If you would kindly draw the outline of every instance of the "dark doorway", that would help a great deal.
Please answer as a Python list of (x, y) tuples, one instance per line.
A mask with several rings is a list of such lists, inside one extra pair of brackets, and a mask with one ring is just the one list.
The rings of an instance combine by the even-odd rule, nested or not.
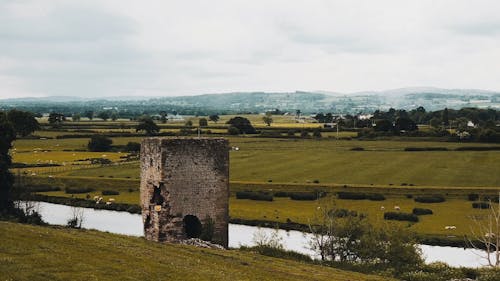
[(201, 234), (202, 230), (202, 225), (200, 221), (196, 216), (190, 215), (186, 215), (183, 220), (184, 226), (184, 230), (186, 234), (187, 238), (199, 238)]

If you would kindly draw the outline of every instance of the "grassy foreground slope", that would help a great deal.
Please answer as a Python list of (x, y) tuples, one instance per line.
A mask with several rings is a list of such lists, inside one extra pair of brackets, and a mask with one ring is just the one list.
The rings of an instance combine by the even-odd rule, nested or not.
[(267, 257), (252, 253), (235, 250), (226, 251), (203, 249), (187, 246), (153, 243), (140, 238), (118, 235), (95, 231), (69, 229), (58, 227), (43, 227), (4, 222), (0, 222), (0, 272), (3, 280), (362, 280), (388, 280), (385, 278), (281, 259)]

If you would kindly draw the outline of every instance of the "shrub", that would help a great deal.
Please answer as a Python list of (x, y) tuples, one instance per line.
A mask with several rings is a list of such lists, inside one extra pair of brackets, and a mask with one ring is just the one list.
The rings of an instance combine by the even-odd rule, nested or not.
[(474, 193), (470, 194), (468, 194), (468, 200), (471, 201), (475, 201), (479, 200), (479, 195)]
[(337, 196), (339, 200), (340, 199), (344, 199), (357, 200), (362, 200), (366, 199), (366, 194), (362, 193), (346, 192), (338, 192)]
[(309, 201), (315, 200), (321, 197), (321, 193), (315, 192), (295, 192), (289, 194), (291, 200), (300, 200), (304, 201), (311, 200)]
[(313, 182), (313, 183), (317, 183), (316, 184), (321, 182), (317, 179), (316, 178)]
[(96, 152), (103, 152), (111, 150), (112, 140), (109, 138), (105, 136), (101, 135), (93, 135), (90, 140), (87, 146), (89, 151)]
[(386, 199), (384, 195), (383, 194), (375, 193), (373, 194), (369, 194), (367, 195), (367, 199), (374, 201), (382, 201)]
[(128, 142), (125, 146), (124, 150), (127, 152), (139, 152), (141, 147), (141, 144), (137, 142)]
[(276, 197), (288, 197), (290, 196), (288, 192), (285, 192), (281, 191), (279, 192), (275, 192), (274, 195)]
[(111, 190), (104, 190), (100, 193), (103, 195), (119, 195), (120, 193), (119, 191)]
[(473, 202), (472, 205), (473, 208), (478, 209), (488, 209), (490, 208), (490, 204), (487, 202)]
[(66, 187), (65, 189), (65, 193), (70, 194), (75, 194), (88, 193), (94, 191), (94, 189), (85, 187), (81, 188), (75, 187)]
[(404, 221), (417, 222), (420, 220), (419, 219), (417, 215), (411, 213), (393, 212), (385, 212), (384, 215), (384, 219), (387, 220), (393, 220)]
[(485, 195), (487, 196), (483, 196), (483, 201), (488, 201), (497, 202), (499, 201), (499, 197), (496, 195)]
[(445, 201), (445, 199), (443, 196), (439, 195), (434, 195), (432, 196), (423, 196), (415, 197), (414, 200), (415, 202), (424, 203), (440, 203)]
[(359, 216), (357, 215), (359, 214), (355, 211), (353, 211), (345, 209), (336, 209), (328, 211), (328, 215), (331, 216), (341, 218), (350, 216), (355, 217)]
[(377, 201), (382, 201), (386, 199), (384, 195), (382, 194), (376, 193), (370, 194), (351, 192), (338, 192), (338, 194), (337, 194), (339, 199), (361, 200), (368, 199), (368, 200)]
[(239, 129), (233, 126), (230, 126), (228, 129), (228, 134), (231, 135), (239, 135), (240, 133)]
[(242, 191), (240, 192), (236, 192), (236, 198), (239, 199), (247, 199), (261, 201), (273, 201), (273, 196), (265, 193), (260, 192)]
[(433, 211), (431, 209), (421, 208), (414, 208), (412, 211), (413, 214), (418, 215), (429, 215), (433, 214)]

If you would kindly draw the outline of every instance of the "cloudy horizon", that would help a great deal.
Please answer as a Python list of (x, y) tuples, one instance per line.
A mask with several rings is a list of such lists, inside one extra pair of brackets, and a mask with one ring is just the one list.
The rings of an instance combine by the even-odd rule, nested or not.
[(350, 93), (364, 91), (426, 86), (431, 87), (500, 90), (499, 68), (500, 60), (500, 19), (497, 15), (500, 5), (498, 1), (378, 1), (291, 1), (145, 1), (92, 0), (79, 2), (34, 0), (20, 1), (0, 0), (0, 98), (48, 96), (172, 96), (245, 91), (290, 92), (298, 90)]

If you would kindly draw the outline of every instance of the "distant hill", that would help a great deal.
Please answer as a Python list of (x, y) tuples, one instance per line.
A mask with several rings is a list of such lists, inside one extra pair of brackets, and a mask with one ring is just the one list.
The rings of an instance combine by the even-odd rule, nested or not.
[(44, 106), (51, 108), (63, 105), (81, 107), (107, 107), (111, 106), (121, 108), (133, 107), (135, 109), (142, 107), (173, 109), (194, 109), (225, 112), (260, 112), (277, 108), (283, 111), (291, 111), (300, 110), (305, 113), (324, 112), (352, 113), (365, 112), (372, 112), (377, 109), (386, 110), (390, 108), (407, 109), (412, 109), (422, 106), (428, 110), (438, 110), (446, 107), (456, 109), (466, 107), (491, 108), (500, 109), (500, 92), (471, 89), (445, 89), (425, 87), (405, 88), (382, 91), (369, 91), (346, 94), (325, 92), (308, 92), (304, 91), (271, 93), (267, 92), (240, 92), (213, 94), (205, 94), (193, 96), (155, 97), (104, 97), (99, 99), (93, 98), (69, 97), (55, 97), (8, 99), (0, 100), (0, 108), (11, 107), (23, 107), (30, 105)]

